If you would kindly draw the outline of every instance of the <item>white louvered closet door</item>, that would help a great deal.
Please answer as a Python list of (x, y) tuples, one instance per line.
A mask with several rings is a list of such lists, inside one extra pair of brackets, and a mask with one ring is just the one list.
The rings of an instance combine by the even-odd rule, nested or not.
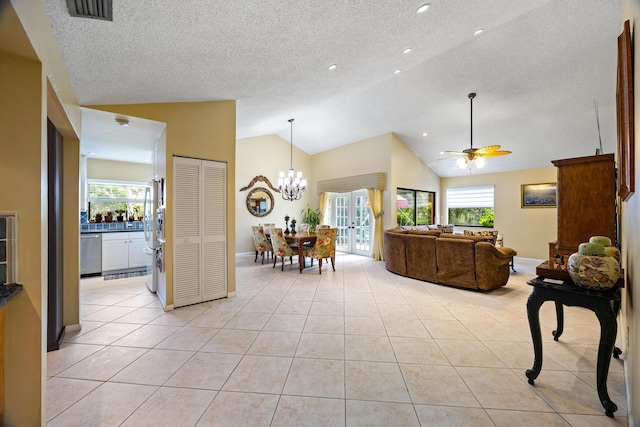
[(203, 301), (227, 297), (227, 267), (226, 226), (226, 163), (207, 161), (203, 161), (203, 185), (202, 198), (203, 202), (202, 237), (203, 254), (202, 258), (203, 272)]
[(227, 296), (226, 247), (226, 163), (174, 157), (174, 308)]

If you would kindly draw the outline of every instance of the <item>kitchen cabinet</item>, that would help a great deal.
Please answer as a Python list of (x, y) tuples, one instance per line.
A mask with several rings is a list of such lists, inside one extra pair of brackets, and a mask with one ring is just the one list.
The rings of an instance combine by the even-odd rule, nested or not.
[(104, 233), (102, 237), (102, 272), (127, 269), (131, 268), (144, 267), (149, 263), (149, 257), (142, 251), (146, 244), (143, 232), (117, 232), (115, 233)]

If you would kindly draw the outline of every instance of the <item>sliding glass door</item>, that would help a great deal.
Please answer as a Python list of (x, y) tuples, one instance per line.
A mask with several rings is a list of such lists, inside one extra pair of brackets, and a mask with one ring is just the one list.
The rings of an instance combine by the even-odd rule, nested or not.
[(368, 200), (367, 192), (365, 189), (347, 193), (331, 193), (329, 200), (330, 206), (330, 225), (338, 229), (338, 234), (336, 242), (336, 250), (343, 252), (351, 253), (368, 256), (371, 254), (371, 212)]

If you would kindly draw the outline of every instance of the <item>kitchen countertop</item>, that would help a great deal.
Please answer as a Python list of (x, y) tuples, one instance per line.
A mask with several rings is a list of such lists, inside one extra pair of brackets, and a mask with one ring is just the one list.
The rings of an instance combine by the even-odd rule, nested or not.
[(141, 229), (108, 229), (104, 230), (81, 230), (81, 234), (95, 234), (114, 233), (135, 232), (139, 232), (141, 233), (145, 230)]
[(20, 292), (23, 290), (23, 285), (19, 284), (7, 284), (5, 285), (0, 285), (0, 308), (4, 307), (4, 306)]

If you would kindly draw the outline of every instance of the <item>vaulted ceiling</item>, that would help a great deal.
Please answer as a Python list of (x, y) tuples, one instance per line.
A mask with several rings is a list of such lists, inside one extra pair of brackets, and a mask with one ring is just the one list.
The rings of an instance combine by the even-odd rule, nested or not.
[[(470, 148), (470, 92), (478, 93), (473, 103), (473, 147), (498, 144), (513, 154), (490, 159), (479, 174), (550, 166), (550, 160), (595, 154), (599, 139), (594, 100), (598, 107), (603, 152), (614, 152), (616, 144), (615, 115), (617, 38), (622, 29), (620, 0), (383, 0), (328, 0), (309, 2), (294, 0), (185, 0), (181, 1), (113, 0), (113, 21), (71, 17), (65, 0), (44, 0), (76, 93), (81, 105), (222, 100), (237, 100), (237, 138), (276, 134), (289, 141), (289, 118), (294, 118), (294, 144), (310, 155), (388, 132), (394, 132), (441, 177), (469, 174), (440, 152)], [(97, 123), (83, 121), (83, 150), (96, 136)], [(426, 1), (431, 5), (423, 14), (415, 11)]]

